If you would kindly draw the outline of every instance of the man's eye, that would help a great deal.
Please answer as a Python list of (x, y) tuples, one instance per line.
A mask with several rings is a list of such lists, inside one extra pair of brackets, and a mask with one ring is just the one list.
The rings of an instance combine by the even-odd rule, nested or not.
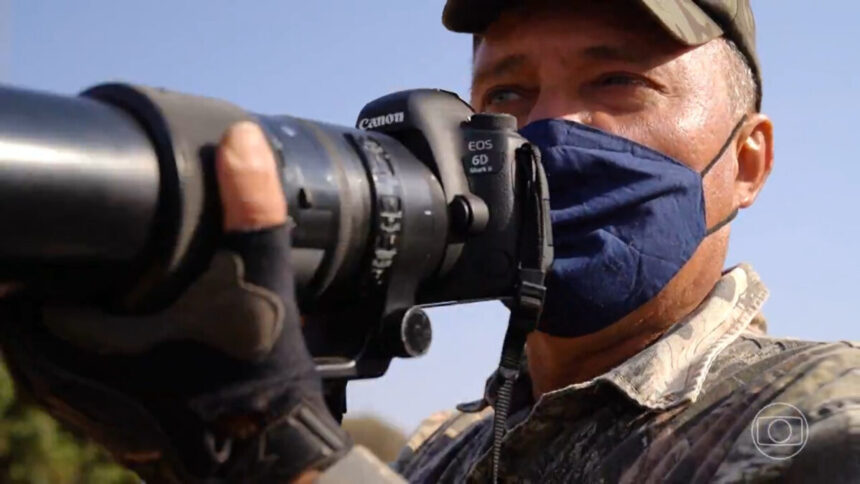
[(510, 89), (496, 89), (488, 92), (485, 96), (485, 101), (484, 103), (486, 106), (522, 100), (522, 96), (514, 90)]
[(648, 83), (641, 78), (633, 75), (615, 73), (613, 74), (606, 75), (598, 79), (597, 84), (600, 86), (643, 86), (647, 87)]

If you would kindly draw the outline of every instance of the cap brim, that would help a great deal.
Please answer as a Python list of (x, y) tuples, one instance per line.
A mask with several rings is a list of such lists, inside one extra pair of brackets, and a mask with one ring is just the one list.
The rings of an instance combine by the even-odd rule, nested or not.
[[(699, 7), (690, 0), (639, 0), (640, 4), (647, 9), (672, 37), (686, 45), (700, 45), (723, 35), (723, 29), (716, 23)], [(500, 12), (510, 7), (509, 1), (501, 0), (448, 0), (443, 11), (443, 23), (450, 31), (479, 34), (484, 30), (497, 18)]]
[(502, 11), (509, 7), (504, 0), (448, 0), (444, 6), (442, 20), (445, 27), (453, 32), (480, 34), (495, 20)]

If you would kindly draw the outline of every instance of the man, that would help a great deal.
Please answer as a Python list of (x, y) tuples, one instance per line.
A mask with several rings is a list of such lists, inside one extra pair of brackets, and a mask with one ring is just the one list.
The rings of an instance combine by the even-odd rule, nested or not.
[[(514, 114), (525, 136), (541, 148), (550, 184), (556, 254), (544, 318), (527, 343), (527, 365), (514, 386), (511, 414), (494, 467), (492, 409), (497, 400), (498, 377), (490, 378), (484, 399), (427, 419), (392, 467), (406, 479), (418, 482), (595, 482), (857, 481), (860, 472), (860, 349), (852, 343), (826, 344), (769, 338), (760, 311), (768, 292), (749, 265), (722, 271), (733, 216), (754, 203), (773, 166), (772, 122), (760, 112), (761, 74), (755, 54), (753, 17), (746, 0), (533, 1), (510, 7), (507, 2), (448, 0), (444, 17), (447, 27), (476, 34), (472, 103), (477, 110)], [(56, 378), (62, 355), (40, 370), (28, 370), (28, 359), (46, 339), (59, 351), (82, 357), (72, 326), (62, 319), (45, 318), (49, 332), (33, 337), (19, 328), (3, 345), (26, 388), (60, 415), (106, 440), (123, 460), (149, 469), (182, 468), (182, 477), (217, 476), (239, 480), (243, 469), (262, 479), (343, 482), (398, 480), (366, 454), (349, 446), (320, 411), (318, 384), (303, 355), (285, 361), (278, 349), (296, 341), (282, 338), (261, 358), (279, 371), (306, 368), (274, 387), (252, 367), (221, 386), (232, 388), (247, 380), (265, 389), (262, 405), (249, 405), (242, 397), (220, 406), (218, 380), (196, 392), (166, 391), (193, 423), (188, 430), (207, 446), (169, 429), (180, 421), (159, 391), (142, 391), (92, 367), (69, 366), (75, 378)], [(268, 230), (286, 220), (283, 198), (275, 185), (275, 163), (261, 134), (252, 124), (231, 128), (221, 145), (218, 168), (227, 231)], [(106, 422), (81, 409), (88, 400), (68, 395), (76, 382), (109, 392), (118, 387), (125, 403), (141, 402), (142, 411), (123, 413), (165, 429), (164, 434), (127, 445)], [(290, 285), (268, 273), (246, 244), (231, 245), (260, 275), (253, 282), (268, 299), (290, 307)], [(287, 310), (281, 319), (284, 328), (298, 328), (297, 315)], [(18, 352), (10, 341), (31, 343), (35, 350)], [(205, 351), (204, 357), (233, 369), (218, 356)], [(102, 341), (103, 349), (119, 352), (116, 342)], [(289, 249), (271, 241), (265, 248)], [(143, 425), (129, 426), (143, 435)]]
[[(667, 480), (685, 482), (787, 479), (826, 482), (860, 480), (860, 403), (859, 350), (849, 344), (831, 346), (766, 337), (760, 309), (768, 293), (751, 267), (742, 265), (721, 274), (729, 238), (731, 213), (752, 206), (774, 164), (772, 122), (760, 113), (761, 75), (755, 55), (753, 16), (747, 1), (585, 1), (525, 2), (524, 6), (492, 9), (449, 0), (445, 20), (450, 28), (476, 33), (472, 99), (475, 110), (512, 113), (528, 136), (537, 121), (558, 117), (611, 132), (674, 158), (703, 176), (706, 227), (712, 228), (679, 271), (654, 297), (608, 324), (567, 331), (575, 337), (560, 337), (538, 330), (528, 338), (528, 374), (500, 455), (499, 479), (537, 482), (646, 481)], [(464, 406), (443, 422), (430, 423), (405, 451), (395, 467), (410, 480), (426, 481), (490, 480), (493, 472), (488, 448), (492, 433), (489, 405), (495, 397), (492, 382), (485, 400)], [(575, 247), (566, 237), (564, 189), (553, 178), (573, 182), (559, 166), (577, 157), (573, 150), (558, 154), (558, 139), (547, 160), (558, 266), (567, 264), (565, 250)], [(768, 444), (790, 444), (788, 435), (761, 435), (756, 425), (778, 421), (791, 407), (776, 405), (756, 418), (756, 412), (774, 402), (791, 404), (807, 419), (809, 435), (804, 448)], [(543, 326), (559, 333), (566, 322)]]

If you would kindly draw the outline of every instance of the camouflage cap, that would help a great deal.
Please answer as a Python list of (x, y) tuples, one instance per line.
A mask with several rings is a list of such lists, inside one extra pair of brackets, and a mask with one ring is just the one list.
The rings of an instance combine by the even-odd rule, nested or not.
[[(760, 108), (762, 92), (761, 73), (759, 62), (756, 54), (755, 23), (749, 0), (633, 0), (646, 8), (673, 37), (683, 44), (692, 46), (704, 44), (713, 39), (723, 36), (733, 41), (744, 55), (755, 76), (757, 87), (756, 107)], [(443, 24), (452, 31), (478, 34), (494, 21), (502, 10), (527, 4), (529, 0), (447, 0), (443, 14)]]

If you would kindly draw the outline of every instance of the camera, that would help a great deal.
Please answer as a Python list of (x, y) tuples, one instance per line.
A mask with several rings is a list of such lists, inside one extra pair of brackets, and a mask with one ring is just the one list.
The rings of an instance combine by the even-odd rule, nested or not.
[(249, 113), (227, 102), (159, 89), (116, 83), (96, 86), (77, 96), (61, 96), (8, 87), (0, 88), (0, 221), (5, 233), (0, 240), (0, 280), (21, 281), (45, 298), (99, 305), (114, 313), (149, 313), (166, 307), (206, 268), (216, 248), (220, 231), (220, 208), (214, 174), (214, 152), (224, 131), (235, 122), (252, 119), (264, 129), (278, 162), (293, 228), (292, 257), (300, 310), (314, 322), (305, 326), (307, 343), (324, 379), (334, 381), (381, 376), (393, 357), (422, 355), (430, 343), (431, 329), (421, 306), (487, 299), (523, 298), (524, 253), (552, 254), (546, 182), (537, 151), (518, 134), (513, 116), (476, 113), (456, 95), (442, 90), (422, 89), (389, 94), (365, 105), (353, 129), (285, 115), (272, 116)]

